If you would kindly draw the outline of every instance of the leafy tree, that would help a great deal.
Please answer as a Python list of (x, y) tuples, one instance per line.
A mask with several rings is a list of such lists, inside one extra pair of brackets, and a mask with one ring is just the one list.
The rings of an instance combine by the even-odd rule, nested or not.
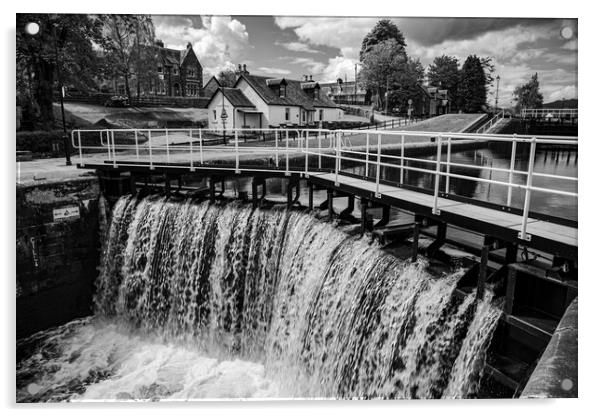
[(460, 73), (459, 62), (457, 58), (452, 56), (442, 55), (443, 56), (436, 57), (428, 69), (428, 75), (429, 85), (448, 90), (448, 95), (452, 108), (457, 108), (457, 103), (458, 87), (460, 80)]
[(389, 109), (396, 107), (403, 109), (407, 109), (407, 104), (409, 99), (412, 99), (414, 103), (418, 103), (422, 97), (421, 86), (424, 80), (424, 76), (425, 72), (424, 67), (421, 62), (417, 59), (410, 58), (404, 66), (404, 70), (398, 73), (398, 77), (394, 80), (393, 84), (394, 90), (389, 93), (388, 100), (388, 105)]
[(364, 61), (364, 57), (372, 48), (372, 47), (388, 40), (394, 40), (401, 48), (401, 53), (405, 56), (406, 54), (405, 49), (407, 45), (404, 36), (396, 25), (390, 19), (383, 19), (378, 21), (374, 28), (363, 38), (360, 54), (360, 61)]
[(102, 42), (102, 46), (105, 52), (105, 68), (107, 76), (118, 77), (123, 77), (127, 97), (131, 97), (130, 81), (135, 74), (137, 81), (137, 90), (139, 95), (141, 82), (152, 76), (156, 70), (156, 64), (154, 54), (151, 48), (154, 38), (154, 27), (150, 16), (144, 15), (124, 15), (113, 14), (109, 15), (99, 15), (98, 19), (102, 23), (104, 38)]
[(238, 77), (234, 71), (227, 69), (219, 72), (217, 79), (221, 86), (228, 88), (234, 87)]
[(465, 61), (462, 67), (458, 91), (458, 105), (461, 110), (468, 113), (477, 113), (485, 110), (487, 101), (487, 88), (488, 80), (480, 58), (475, 55), (469, 55)]
[(373, 90), (373, 96), (377, 108), (382, 108), (384, 103), (385, 93), (388, 90), (395, 89), (395, 84), (399, 85), (403, 72), (407, 69), (406, 65), (408, 61), (402, 47), (393, 38), (373, 46), (364, 56), (363, 66), (359, 74), (359, 80), (361, 84), (365, 89)]
[[(35, 127), (49, 129), (54, 127), (53, 101), (54, 93), (58, 91), (59, 76), (64, 86), (86, 91), (96, 88), (95, 77), (97, 73), (97, 57), (93, 45), (102, 41), (100, 27), (96, 20), (86, 15), (76, 14), (17, 14), (16, 52), (17, 90), (20, 96), (24, 98), (30, 108), (34, 109), (31, 121)], [(40, 31), (36, 34), (26, 34), (25, 27), (30, 22), (37, 23)]]
[(539, 74), (535, 73), (528, 82), (521, 86), (516, 87), (513, 93), (514, 99), (516, 101), (517, 109), (526, 108), (541, 108), (543, 105), (543, 96), (540, 92), (539, 87), (538, 75)]

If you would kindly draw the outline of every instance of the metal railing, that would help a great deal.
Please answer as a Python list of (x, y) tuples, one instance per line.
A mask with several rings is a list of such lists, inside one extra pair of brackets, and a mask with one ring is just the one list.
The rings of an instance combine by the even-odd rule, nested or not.
[(548, 119), (546, 118), (555, 119), (578, 119), (578, 109), (565, 109), (543, 108), (538, 109), (521, 109), (521, 117), (525, 118)]
[(475, 133), (480, 134), (485, 133), (495, 125), (496, 123), (504, 118), (505, 114), (504, 110), (500, 111), (502, 112), (499, 112), (495, 115), (487, 122), (484, 125), (477, 129)]
[[(372, 131), (309, 129), (233, 129), (233, 136), (227, 145), (206, 145), (205, 140), (214, 133), (204, 129), (114, 129), (110, 130), (74, 130), (71, 135), (74, 148), (78, 151), (79, 165), (104, 165), (118, 167), (148, 166), (150, 170), (163, 167), (183, 167), (191, 170), (232, 169), (236, 174), (241, 172), (241, 160), (252, 159), (253, 166), (244, 165), (244, 171), (261, 171), (277, 169), (288, 175), (294, 172), (308, 177), (313, 173), (326, 170), (334, 173), (336, 186), (341, 176), (350, 175), (343, 167), (363, 167), (363, 177), (375, 184), (375, 198), (381, 198), (384, 170), (399, 170), (399, 186), (404, 186), (405, 172), (416, 172), (433, 176), (432, 199), (432, 214), (440, 214), (439, 203), (440, 193), (451, 196), (450, 179), (456, 179), (506, 187), (506, 206), (511, 207), (514, 190), (525, 190), (525, 196), (522, 206), (522, 217), (519, 238), (529, 241), (528, 224), (533, 192), (544, 193), (576, 198), (579, 194), (556, 187), (552, 188), (532, 185), (535, 178), (544, 178), (577, 184), (577, 177), (559, 175), (535, 171), (535, 157), (538, 144), (577, 145), (577, 138), (556, 136), (536, 137), (513, 135), (403, 131)], [(466, 140), (506, 143), (510, 152), (508, 168), (454, 162), (451, 157), (454, 144), (466, 144)], [(274, 141), (256, 143), (254, 147), (240, 142), (240, 136), (250, 130), (268, 132), (274, 136)], [(434, 159), (406, 156), (406, 148), (417, 143), (435, 151)], [(528, 153), (528, 164), (526, 172), (515, 167), (520, 145), (523, 156)], [(478, 175), (483, 171), (500, 173), (505, 179), (484, 178)], [(226, 160), (226, 164), (214, 164)]]

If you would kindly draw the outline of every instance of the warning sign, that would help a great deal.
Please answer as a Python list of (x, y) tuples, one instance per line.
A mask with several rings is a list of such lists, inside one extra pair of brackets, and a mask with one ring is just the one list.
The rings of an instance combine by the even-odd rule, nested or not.
[(53, 215), (54, 221), (68, 220), (80, 218), (80, 210), (78, 206), (70, 206), (68, 207), (64, 207), (53, 210)]

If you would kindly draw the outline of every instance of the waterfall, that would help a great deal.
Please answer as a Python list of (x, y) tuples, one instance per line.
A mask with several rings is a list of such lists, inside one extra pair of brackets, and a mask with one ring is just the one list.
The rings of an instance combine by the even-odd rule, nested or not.
[[(269, 382), (261, 382), (265, 395), (283, 395), (288, 397), (381, 398), (464, 398), (478, 394), (487, 349), (501, 312), (491, 301), (491, 294), (477, 304), (474, 293), (466, 297), (454, 296), (454, 290), (462, 272), (435, 277), (428, 272), (426, 262), (404, 262), (384, 252), (366, 237), (352, 236), (306, 213), (279, 208), (261, 210), (242, 203), (177, 202), (156, 197), (139, 198), (128, 196), (120, 199), (114, 206), (110, 225), (105, 233), (101, 265), (95, 293), (95, 319), (111, 323), (126, 323), (131, 332), (137, 335), (160, 334), (163, 341), (194, 344), (196, 351), (250, 363), (262, 363)], [(175, 390), (185, 398), (182, 389), (166, 389), (154, 394), (167, 399)], [(119, 373), (114, 365), (104, 378)], [(280, 394), (264, 387), (278, 385)]]

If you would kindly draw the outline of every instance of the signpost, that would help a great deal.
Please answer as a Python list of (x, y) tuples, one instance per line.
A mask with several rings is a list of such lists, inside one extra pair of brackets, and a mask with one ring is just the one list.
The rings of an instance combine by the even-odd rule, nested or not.
[(408, 99), (408, 107), (407, 112), (408, 118), (412, 119), (411, 118), (413, 109), (412, 105), (413, 101), (412, 99)]

